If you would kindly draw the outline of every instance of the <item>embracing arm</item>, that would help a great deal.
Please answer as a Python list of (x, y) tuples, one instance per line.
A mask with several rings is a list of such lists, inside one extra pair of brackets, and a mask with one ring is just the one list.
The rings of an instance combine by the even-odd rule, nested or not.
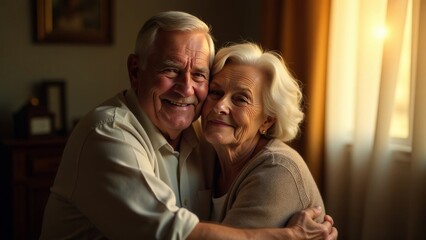
[[(59, 217), (60, 211), (51, 211), (56, 215), (51, 222), (66, 228), (69, 236), (76, 232), (83, 236), (91, 231), (98, 235), (111, 239), (144, 239), (170, 239), (185, 238), (198, 222), (198, 217), (185, 209), (176, 206), (174, 194), (170, 187), (156, 175), (155, 151), (150, 148), (149, 141), (139, 132), (124, 124), (124, 120), (117, 119), (120, 113), (116, 113), (116, 119), (104, 121), (95, 128), (77, 128), (69, 140), (70, 146), (64, 153), (59, 172), (53, 188), (56, 194), (62, 196), (60, 203), (65, 201), (69, 203), (67, 208), (62, 208), (64, 213)], [(58, 218), (64, 219), (63, 223), (55, 223)], [(49, 230), (59, 232), (51, 224)], [(79, 217), (71, 216), (69, 208), (75, 209), (72, 214)], [(77, 227), (73, 228), (70, 224), (78, 225), (78, 233)]]
[(333, 225), (333, 221), (330, 216), (326, 216), (323, 223), (316, 223), (313, 219), (319, 216), (321, 212), (321, 208), (309, 208), (295, 214), (291, 219), (287, 227), (285, 228), (273, 228), (251, 229), (238, 229), (215, 224), (203, 223), (198, 223), (187, 239), (189, 240), (198, 239), (225, 239), (229, 240), (246, 239), (275, 239), (294, 240), (299, 239), (314, 240), (319, 239), (332, 240), (337, 239), (338, 234), (337, 230)]

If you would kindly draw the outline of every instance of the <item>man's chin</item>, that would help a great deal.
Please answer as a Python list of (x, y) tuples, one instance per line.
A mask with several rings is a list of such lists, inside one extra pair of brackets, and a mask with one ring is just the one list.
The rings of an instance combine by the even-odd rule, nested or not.
[[(164, 127), (174, 131), (182, 131), (191, 126), (192, 122), (197, 118), (194, 118), (194, 113), (192, 110), (191, 112), (185, 111), (178, 111), (174, 112), (162, 112), (164, 113), (159, 115), (159, 119)], [(197, 117), (198, 119), (198, 115), (196, 115)]]
[(182, 131), (186, 129), (191, 126), (193, 121), (192, 122), (192, 118), (191, 120), (174, 120), (168, 121), (168, 128), (173, 131)]

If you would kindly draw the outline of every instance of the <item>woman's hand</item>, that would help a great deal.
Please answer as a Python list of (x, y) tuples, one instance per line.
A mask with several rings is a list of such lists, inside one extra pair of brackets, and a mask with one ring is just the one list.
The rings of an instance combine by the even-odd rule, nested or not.
[(333, 227), (334, 222), (331, 216), (327, 215), (324, 218), (324, 223), (318, 223), (312, 220), (319, 216), (322, 210), (319, 206), (314, 208), (309, 208), (301, 211), (295, 214), (290, 220), (287, 227), (291, 229), (293, 232), (291, 239), (300, 239), (315, 240), (319, 239), (332, 240), (336, 240), (338, 236), (337, 228)]

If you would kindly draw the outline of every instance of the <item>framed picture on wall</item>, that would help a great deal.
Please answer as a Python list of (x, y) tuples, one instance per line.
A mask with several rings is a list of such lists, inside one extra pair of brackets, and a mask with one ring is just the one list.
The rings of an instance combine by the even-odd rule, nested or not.
[(34, 5), (36, 19), (35, 34), (35, 41), (39, 43), (73, 43), (96, 44), (108, 44), (112, 42), (112, 0), (35, 0), (35, 7)]
[(41, 97), (40, 95), (41, 104), (46, 107), (49, 112), (53, 114), (53, 125), (54, 133), (60, 135), (64, 135), (67, 133), (66, 118), (66, 86), (64, 80), (46, 80), (41, 83)]

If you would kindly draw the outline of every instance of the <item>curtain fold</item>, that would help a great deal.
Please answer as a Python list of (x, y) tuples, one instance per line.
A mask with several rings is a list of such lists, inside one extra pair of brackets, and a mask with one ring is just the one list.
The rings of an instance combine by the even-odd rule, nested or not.
[(415, 33), (414, 35), (416, 50), (414, 57), (417, 66), (413, 72), (416, 78), (414, 98), (415, 106), (414, 105), (413, 124), (412, 163), (411, 171), (412, 171), (409, 211), (410, 214), (408, 219), (409, 225), (407, 239), (420, 239), (426, 237), (426, 206), (425, 202), (426, 198), (426, 115), (426, 109), (424, 105), (426, 102), (426, 33), (423, 28), (426, 24), (426, 3), (419, 1), (414, 1), (413, 5), (416, 10), (413, 14), (413, 19), (418, 19), (418, 25), (414, 25)]
[[(370, 165), (370, 158), (374, 150), (375, 127), (377, 119), (377, 113), (380, 84), (380, 77), (382, 64), (383, 44), (383, 40), (379, 38), (373, 38), (371, 24), (379, 26), (384, 24), (386, 17), (386, 1), (374, 1), (363, 0), (355, 1), (359, 5), (354, 9), (347, 8), (344, 10), (351, 11), (356, 10), (355, 25), (352, 33), (356, 40), (353, 47), (358, 50), (351, 56), (346, 56), (354, 59), (354, 69), (353, 76), (350, 80), (354, 81), (354, 97), (352, 105), (343, 105), (339, 107), (354, 109), (353, 116), (354, 121), (352, 128), (352, 133), (347, 144), (351, 144), (350, 161), (348, 170), (339, 169), (336, 171), (343, 171), (350, 176), (349, 181), (346, 186), (349, 190), (348, 199), (339, 199), (348, 202), (348, 213), (346, 217), (341, 217), (341, 221), (347, 221), (347, 232), (343, 229), (342, 233), (347, 235), (345, 239), (361, 239), (364, 219), (364, 211), (366, 204), (364, 200), (367, 190)], [(333, 81), (349, 81), (343, 72), (341, 78)], [(343, 21), (341, 28), (345, 28), (344, 21), (341, 20), (347, 17), (344, 15), (334, 21)], [(337, 61), (333, 67), (338, 69), (340, 66), (338, 59), (342, 56), (336, 56)], [(336, 111), (331, 114), (339, 114), (338, 110), (330, 106), (330, 111)], [(339, 34), (340, 30), (336, 30), (336, 42), (340, 39)], [(328, 91), (328, 95), (333, 95), (334, 93)], [(334, 144), (333, 139), (328, 145)], [(336, 178), (330, 177), (331, 181)], [(339, 53), (339, 48), (335, 50)], [(340, 11), (338, 8), (333, 10)], [(344, 95), (341, 100), (345, 99)], [(342, 39), (339, 41), (346, 41)]]
[(389, 192), (392, 175), (389, 173), (391, 172), (392, 154), (390, 129), (394, 106), (397, 84), (400, 68), (401, 57), (407, 8), (407, 0), (388, 0), (386, 8), (386, 25), (390, 30), (389, 36), (385, 39), (382, 57), (382, 61), (380, 81), (380, 87), (378, 90), (378, 98), (377, 119), (375, 123), (375, 130), (374, 139), (371, 156), (369, 158), (369, 175), (367, 179), (367, 191), (365, 197), (365, 202), (363, 223), (362, 227), (363, 231), (362, 239), (377, 239), (386, 237), (385, 233), (381, 231), (375, 231), (379, 225), (382, 228), (386, 229), (390, 222), (376, 220), (387, 216), (391, 218), (393, 214), (388, 214), (392, 207), (386, 199), (392, 198)]

